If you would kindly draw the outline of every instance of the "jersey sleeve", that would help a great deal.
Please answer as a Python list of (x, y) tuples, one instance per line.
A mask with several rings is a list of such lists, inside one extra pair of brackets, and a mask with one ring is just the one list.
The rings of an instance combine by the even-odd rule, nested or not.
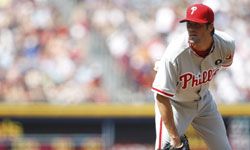
[(160, 62), (158, 70), (153, 83), (152, 87), (152, 91), (163, 96), (171, 98), (175, 96), (176, 90), (177, 81), (176, 78), (176, 69), (175, 65), (171, 62), (167, 60), (163, 59)]
[(224, 67), (228, 67), (232, 64), (233, 60), (233, 58), (235, 50), (235, 44), (234, 40), (229, 40), (231, 41), (227, 42), (225, 47), (227, 48), (225, 49), (224, 54), (222, 60), (222, 66)]

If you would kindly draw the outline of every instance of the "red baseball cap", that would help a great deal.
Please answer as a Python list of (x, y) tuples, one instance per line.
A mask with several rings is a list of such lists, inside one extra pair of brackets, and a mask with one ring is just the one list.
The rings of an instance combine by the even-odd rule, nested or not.
[(209, 7), (203, 4), (194, 4), (192, 5), (191, 5), (187, 8), (186, 13), (186, 18), (185, 18), (181, 20), (180, 19), (180, 23), (190, 21), (200, 23), (213, 23), (214, 21), (214, 14), (213, 10)]

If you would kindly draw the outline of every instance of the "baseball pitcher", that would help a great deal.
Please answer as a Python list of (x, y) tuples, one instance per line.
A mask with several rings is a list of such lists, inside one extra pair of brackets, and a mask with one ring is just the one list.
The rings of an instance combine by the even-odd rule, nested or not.
[(156, 141), (155, 146), (155, 150), (188, 150), (189, 148), (188, 142), (185, 133), (190, 123), (193, 127), (204, 140), (210, 150), (231, 150), (223, 120), (221, 114), (218, 112), (216, 104), (208, 89), (209, 83), (220, 69), (220, 68), (229, 66), (232, 64), (235, 47), (234, 40), (227, 34), (223, 32), (215, 30), (213, 25), (214, 19), (214, 14), (211, 8), (202, 4), (193, 4), (187, 8), (186, 16), (180, 23), (185, 22), (186, 24), (187, 32), (172, 40), (168, 46), (156, 69), (157, 71), (152, 87), (152, 91), (154, 92), (155, 104)]

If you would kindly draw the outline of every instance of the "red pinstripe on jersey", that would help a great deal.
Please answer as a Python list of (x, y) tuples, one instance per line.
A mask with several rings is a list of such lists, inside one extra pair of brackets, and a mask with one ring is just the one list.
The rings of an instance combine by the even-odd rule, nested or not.
[(157, 92), (165, 96), (169, 97), (173, 97), (174, 95), (163, 91), (155, 88), (153, 87), (152, 86), (152, 90)]

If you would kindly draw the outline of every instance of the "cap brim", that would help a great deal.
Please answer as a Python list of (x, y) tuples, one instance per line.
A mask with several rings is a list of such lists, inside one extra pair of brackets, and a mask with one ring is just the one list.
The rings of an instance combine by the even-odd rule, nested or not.
[(204, 20), (198, 19), (185, 18), (185, 19), (180, 20), (179, 23), (188, 22), (189, 21), (199, 23), (207, 23), (209, 22)]

